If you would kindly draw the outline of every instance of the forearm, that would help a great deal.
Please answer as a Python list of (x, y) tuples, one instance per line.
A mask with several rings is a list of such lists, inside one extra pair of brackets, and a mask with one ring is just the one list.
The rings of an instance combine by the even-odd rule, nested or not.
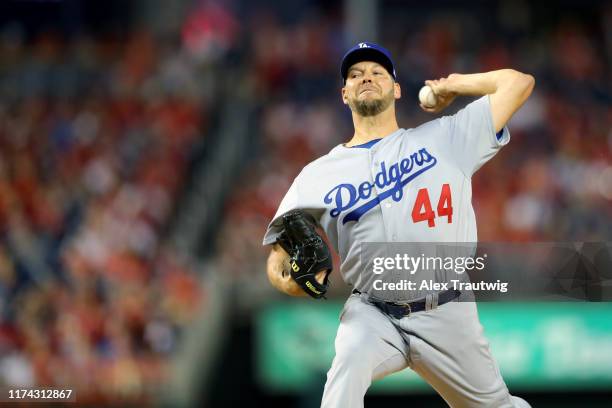
[(274, 244), (267, 261), (267, 275), (270, 282), (275, 288), (282, 292), (292, 296), (303, 296), (307, 295), (303, 291), (291, 278), (289, 270), (289, 256), (280, 245)]
[[(289, 263), (290, 255), (278, 244), (274, 244), (267, 261), (267, 275), (270, 282), (275, 288), (284, 293), (291, 296), (307, 296), (306, 292), (301, 288), (291, 276)], [(322, 270), (317, 273), (315, 277), (319, 283), (323, 283), (327, 274), (327, 270)]]
[(534, 78), (530, 75), (526, 74), (510, 69), (504, 69), (485, 73), (467, 74), (452, 74), (448, 79), (446, 86), (448, 91), (453, 94), (476, 96), (489, 95), (489, 99), (493, 124), (496, 132), (500, 131), (515, 113), (525, 102), (533, 90), (535, 83)]
[(448, 79), (448, 91), (461, 95), (470, 96), (480, 96), (493, 94), (504, 88), (511, 88), (518, 83), (526, 80), (528, 76), (512, 69), (503, 69), (499, 70), (481, 73), (467, 74), (452, 74)]

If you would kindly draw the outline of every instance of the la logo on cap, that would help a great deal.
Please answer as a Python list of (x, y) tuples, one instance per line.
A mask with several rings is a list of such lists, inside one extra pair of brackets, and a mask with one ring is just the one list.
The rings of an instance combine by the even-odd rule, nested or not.
[(363, 43), (360, 43), (358, 44), (359, 48), (369, 48), (368, 44), (361, 42)]

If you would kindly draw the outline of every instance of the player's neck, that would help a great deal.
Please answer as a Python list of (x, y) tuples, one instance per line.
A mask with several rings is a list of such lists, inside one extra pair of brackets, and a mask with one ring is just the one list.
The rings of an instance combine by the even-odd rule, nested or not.
[(361, 144), (366, 143), (372, 140), (382, 138), (387, 136), (399, 129), (395, 115), (394, 109), (387, 109), (386, 111), (382, 112), (378, 115), (365, 117), (357, 115), (353, 112), (353, 120), (355, 131), (353, 138), (349, 142), (344, 145), (348, 147)]

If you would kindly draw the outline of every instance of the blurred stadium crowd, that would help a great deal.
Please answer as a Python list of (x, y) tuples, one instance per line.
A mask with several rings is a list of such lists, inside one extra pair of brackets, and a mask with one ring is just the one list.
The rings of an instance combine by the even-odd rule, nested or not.
[(67, 41), (52, 33), (42, 34), (27, 45), (18, 39), (13, 29), (4, 31), (0, 51), (0, 385), (21, 385), (72, 386), (80, 402), (146, 398), (150, 390), (166, 380), (168, 357), (174, 351), (181, 328), (191, 321), (202, 295), (198, 278), (188, 263), (166, 243), (163, 235), (184, 181), (193, 150), (207, 125), (207, 106), (197, 93), (201, 89), (194, 67), (180, 50), (165, 50), (144, 31), (124, 37), (93, 39), (82, 37)]
[[(219, 51), (201, 54), (199, 63), (186, 55), (183, 49), (155, 41), (146, 31), (135, 32), (126, 38), (100, 39), (78, 36), (67, 41), (52, 35), (42, 35), (30, 43), (19, 41), (8, 30), (0, 39), (0, 384), (75, 385), (81, 401), (103, 401), (117, 398), (140, 399), (168, 378), (168, 363), (182, 331), (204, 298), (193, 266), (168, 244), (166, 236), (198, 143), (206, 136), (213, 104), (197, 65)], [(533, 31), (535, 17), (527, 4), (494, 14), (480, 19), (468, 13), (433, 9), (412, 15), (398, 12), (402, 2), (382, 2), (380, 42), (394, 53), (404, 97), (398, 104), (400, 127), (414, 127), (432, 118), (418, 109), (415, 96), (423, 81), (457, 72), (476, 72), (511, 66), (536, 76), (536, 92), (510, 125), (513, 141), (472, 179), (480, 240), (598, 241), (612, 238), (612, 118), (610, 84), (612, 8), (602, 4), (594, 22), (567, 13)], [(196, 52), (219, 31), (221, 47), (243, 62), (242, 86), (258, 110), (259, 126), (251, 134), (258, 144), (227, 202), (217, 245), (221, 269), (240, 281), (247, 274), (259, 274), (263, 281), (266, 250), (260, 245), (266, 226), (292, 181), (305, 164), (352, 137), (350, 113), (340, 100), (339, 61), (344, 50), (343, 21), (337, 9), (306, 8), (302, 14), (288, 6), (258, 6), (254, 12), (232, 10), (210, 3), (185, 25), (185, 45)], [(242, 12), (242, 27), (235, 25)]]
[[(380, 41), (394, 56), (403, 97), (396, 105), (400, 127), (414, 127), (433, 118), (418, 108), (417, 94), (424, 80), (446, 76), (453, 72), (481, 72), (508, 67), (534, 74), (537, 88), (529, 101), (510, 123), (511, 143), (473, 177), (473, 199), (481, 241), (606, 241), (612, 237), (612, 94), (610, 90), (610, 72), (612, 8), (602, 4), (599, 10), (592, 10), (595, 21), (570, 11), (550, 13), (540, 7), (540, 13), (524, 2), (502, 2), (469, 10), (440, 8), (430, 5), (417, 9), (383, 1), (380, 19)], [(259, 20), (251, 38), (249, 73), (258, 100), (262, 101), (259, 133), (262, 145), (259, 153), (245, 171), (242, 182), (227, 205), (225, 223), (218, 241), (236, 243), (230, 246), (220, 245), (224, 270), (234, 271), (239, 277), (245, 266), (259, 258), (262, 270), (268, 250), (260, 248), (263, 233), (294, 178), (305, 164), (326, 153), (337, 144), (348, 141), (352, 135), (350, 112), (340, 100), (339, 62), (344, 49), (338, 17), (315, 15), (289, 24), (271, 13)], [(463, 98), (449, 108), (451, 114), (470, 100)]]

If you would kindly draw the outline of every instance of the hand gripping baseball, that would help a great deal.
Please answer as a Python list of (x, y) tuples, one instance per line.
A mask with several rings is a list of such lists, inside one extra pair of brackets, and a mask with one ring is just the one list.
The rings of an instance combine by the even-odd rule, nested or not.
[[(276, 241), (290, 256), (291, 277), (307, 294), (316, 299), (324, 298), (328, 288), (328, 277), (333, 267), (332, 259), (330, 251), (326, 244), (316, 231), (316, 223), (313, 217), (301, 210), (294, 210), (283, 215), (283, 230)], [(326, 271), (325, 277), (322, 284), (316, 280), (316, 274), (321, 271)]]
[(452, 74), (447, 77), (434, 80), (426, 80), (425, 85), (430, 87), (434, 94), (436, 103), (431, 106), (427, 106), (422, 103), (420, 105), (423, 110), (430, 113), (437, 113), (443, 110), (453, 102), (457, 95), (454, 89), (454, 83), (458, 80), (459, 74)]

